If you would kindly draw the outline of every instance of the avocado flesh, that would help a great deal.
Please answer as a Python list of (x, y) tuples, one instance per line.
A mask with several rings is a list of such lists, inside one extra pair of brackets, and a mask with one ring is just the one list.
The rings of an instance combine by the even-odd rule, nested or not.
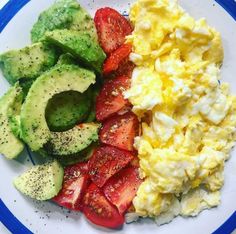
[(53, 131), (65, 131), (71, 129), (77, 123), (79, 123), (83, 121), (87, 116), (90, 110), (91, 105), (91, 101), (89, 96), (87, 92), (83, 93), (83, 94), (73, 91), (67, 91), (69, 92), (65, 92), (55, 95), (48, 103), (45, 114), (46, 120), (50, 130)]
[(82, 162), (84, 162), (88, 161), (91, 157), (93, 153), (95, 148), (98, 146), (98, 142), (94, 142), (91, 144), (86, 148), (78, 153), (70, 155), (66, 155), (61, 156), (59, 155), (55, 155), (54, 158), (56, 158), (63, 166), (67, 166)]
[(11, 85), (12, 85), (21, 79), (34, 79), (36, 78), (55, 64), (57, 60), (57, 56), (55, 50), (51, 47), (47, 45), (41, 43), (37, 43), (26, 47), (19, 50), (12, 50), (0, 55), (0, 67), (2, 70), (5, 77)]
[(34, 166), (27, 171), (25, 172), (14, 180), (13, 183), (17, 190), (26, 195), (34, 199), (42, 201), (47, 200), (52, 198), (58, 194), (62, 187), (63, 178), (64, 174), (64, 171), (61, 165), (55, 160), (53, 161), (45, 164), (39, 165)]
[(75, 64), (76, 66), (76, 62), (75, 59), (71, 54), (67, 53), (65, 54), (60, 55), (59, 59), (58, 60), (57, 65), (66, 64)]
[(61, 30), (55, 30), (51, 32), (47, 32), (45, 35), (45, 39), (49, 44), (51, 43), (61, 48), (62, 50), (71, 54), (77, 59), (85, 66), (92, 69), (97, 73), (100, 74), (102, 70), (102, 66), (106, 56), (99, 44), (99, 43), (92, 40), (88, 34), (84, 32), (80, 32), (72, 30), (63, 29)]
[(90, 85), (95, 83), (95, 74), (92, 72), (74, 65), (64, 65), (56, 66), (47, 72), (42, 75), (35, 81), (31, 87), (23, 105), (21, 110), (21, 114), (20, 118), (22, 133), (22, 139), (28, 144), (32, 151), (36, 151), (43, 147), (43, 145), (51, 139), (52, 135), (51, 131), (48, 127), (45, 116), (45, 112), (48, 102), (53, 96), (62, 92), (69, 91), (76, 91), (82, 93), (86, 91)]
[(48, 143), (44, 147), (49, 155), (64, 156), (66, 157), (68, 155), (76, 154), (88, 147), (91, 143), (97, 141), (98, 139), (98, 133), (100, 126), (100, 124), (92, 123), (84, 123), (82, 124), (76, 125), (75, 127), (67, 131), (63, 132), (52, 132), (51, 134), (51, 138)]
[(15, 100), (21, 92), (21, 88), (17, 85), (11, 87), (8, 91), (0, 100), (0, 153), (4, 155), (5, 157), (9, 159), (13, 159), (17, 157), (23, 150), (24, 149), (24, 145), (14, 134), (12, 130), (8, 115), (9, 108), (14, 104)]
[(70, 29), (78, 31), (82, 31), (87, 33), (90, 35), (91, 39), (97, 41), (97, 35), (93, 19), (91, 17), (86, 10), (82, 8), (76, 0), (59, 0), (53, 5), (45, 11), (41, 13), (37, 21), (34, 25), (31, 31), (31, 38), (33, 42), (37, 42), (41, 40), (46, 32), (55, 30), (56, 29)]

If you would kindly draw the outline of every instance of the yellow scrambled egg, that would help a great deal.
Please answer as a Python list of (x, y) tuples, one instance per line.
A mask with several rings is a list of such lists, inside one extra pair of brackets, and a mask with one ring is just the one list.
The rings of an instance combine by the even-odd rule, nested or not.
[(138, 0), (130, 9), (130, 19), (134, 26), (133, 34), (127, 37), (127, 42), (132, 44), (134, 50), (130, 55), (130, 60), (134, 62), (136, 66), (132, 75), (132, 81), (131, 88), (124, 93), (133, 105), (133, 110), (140, 119), (142, 127), (141, 135), (134, 140), (140, 161), (140, 174), (145, 180), (141, 185), (133, 202), (137, 214), (144, 216), (156, 217), (156, 222), (160, 224), (168, 222), (177, 215), (192, 216), (197, 215), (201, 210), (216, 206), (220, 203), (220, 195), (219, 191), (223, 185), (224, 179), (223, 173), (224, 169), (224, 164), (227, 159), (236, 139), (236, 97), (229, 94), (228, 84), (220, 82), (220, 68), (223, 58), (223, 49), (220, 34), (214, 29), (208, 26), (205, 19), (195, 20), (182, 9), (176, 1), (160, 0)]

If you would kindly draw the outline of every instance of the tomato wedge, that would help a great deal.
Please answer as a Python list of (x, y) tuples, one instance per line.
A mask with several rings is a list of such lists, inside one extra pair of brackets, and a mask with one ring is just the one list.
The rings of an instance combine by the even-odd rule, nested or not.
[(138, 173), (138, 169), (133, 167), (129, 167), (129, 168), (122, 169), (122, 170), (109, 179), (103, 188), (104, 193), (107, 199), (118, 208), (120, 214), (123, 214), (130, 206), (142, 181), (139, 177)]
[(101, 46), (107, 55), (114, 51), (125, 42), (125, 37), (130, 34), (131, 34), (132, 30), (132, 27), (128, 20), (118, 12), (112, 8), (107, 7), (97, 10), (97, 11), (94, 18), (95, 25), (98, 33), (98, 37)]
[(129, 152), (122, 150), (116, 148), (111, 146), (101, 146), (96, 149), (88, 163), (88, 169), (91, 180), (99, 187), (102, 187), (109, 178), (119, 171), (124, 167), (132, 160), (134, 156)]
[(122, 76), (114, 79), (110, 80), (105, 83), (96, 100), (96, 116), (97, 120), (102, 121), (123, 109), (127, 109), (130, 105), (129, 101), (123, 97), (123, 92), (126, 90), (130, 88), (130, 84), (131, 80), (127, 77), (126, 76)]
[(97, 225), (102, 226), (109, 228), (117, 228), (123, 225), (124, 221), (124, 216), (120, 215), (116, 207), (109, 202), (103, 194), (101, 190), (94, 184), (92, 183), (88, 188), (83, 199), (83, 212), (84, 214), (87, 218), (89, 220), (93, 223)]
[(65, 207), (71, 210), (75, 210), (77, 211), (81, 210), (81, 199), (85, 190), (89, 184), (89, 180), (87, 164), (85, 163), (79, 163), (74, 165), (66, 167), (64, 171), (64, 179), (62, 188), (58, 195), (52, 199), (55, 202), (61, 206)]
[(128, 59), (130, 52), (131, 54), (132, 49), (132, 45), (128, 44), (122, 44), (118, 49), (111, 53), (109, 57), (106, 60), (103, 65), (103, 74), (106, 75), (110, 74), (111, 72), (116, 71), (119, 67), (119, 66), (124, 60)]
[(104, 122), (99, 134), (100, 138), (100, 140), (102, 143), (114, 146), (124, 150), (133, 151), (134, 147), (133, 149), (134, 138), (138, 133), (138, 128), (139, 128), (137, 116), (131, 112), (129, 112), (122, 115), (117, 115), (113, 117), (110, 118)]

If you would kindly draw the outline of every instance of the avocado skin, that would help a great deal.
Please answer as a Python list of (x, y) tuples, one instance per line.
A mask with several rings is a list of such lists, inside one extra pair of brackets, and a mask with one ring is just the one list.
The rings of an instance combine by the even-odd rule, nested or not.
[(11, 50), (1, 55), (0, 56), (0, 67), (2, 70), (5, 77), (12, 86), (21, 79), (34, 79), (36, 78), (55, 64), (57, 60), (57, 54), (54, 48), (39, 42), (23, 48), (19, 50)]
[(88, 92), (81, 94), (77, 92), (73, 91), (68, 91), (70, 92), (64, 92), (56, 95), (50, 100), (49, 101), (46, 110), (45, 115), (49, 129), (52, 131), (57, 131), (61, 132), (64, 131), (71, 129), (77, 123), (81, 123), (87, 116), (90, 110), (91, 105), (91, 101)]
[(106, 57), (105, 53), (103, 51), (98, 42), (91, 40), (90, 35), (85, 32), (80, 32), (72, 30), (63, 29), (61, 30), (55, 30), (51, 32), (47, 32), (44, 39), (50, 44), (56, 45), (64, 51), (69, 53), (73, 55), (76, 59), (85, 66), (95, 71), (96, 73), (101, 74), (102, 70), (103, 63)]
[(56, 66), (47, 72), (43, 74), (35, 81), (31, 87), (23, 105), (21, 111), (20, 121), (21, 125), (22, 133), (22, 139), (28, 144), (32, 151), (36, 151), (43, 147), (43, 145), (51, 139), (51, 133), (46, 121), (45, 116), (45, 112), (47, 105), (48, 101), (55, 95), (59, 93), (73, 90), (82, 93), (86, 91), (90, 85), (95, 83), (95, 74), (92, 72), (74, 65), (68, 65), (64, 64), (59, 66)]
[(73, 30), (87, 32), (92, 40), (97, 41), (97, 35), (95, 27), (93, 20), (86, 10), (82, 8), (76, 0), (59, 0), (53, 5), (45, 11), (41, 13), (37, 21), (34, 25), (31, 31), (31, 39), (33, 42), (37, 42), (41, 40), (46, 32), (55, 30), (56, 29), (71, 29)]
[(61, 165), (55, 160), (54, 161), (39, 165), (34, 166), (15, 179), (14, 179), (13, 183), (17, 190), (18, 190), (22, 193), (34, 199), (42, 201), (44, 200), (48, 200), (52, 198), (58, 194), (62, 187), (63, 178), (64, 174), (64, 171)]
[[(9, 120), (9, 109), (11, 109), (15, 102), (21, 94), (21, 89), (17, 83), (15, 86), (11, 87), (5, 95), (1, 97), (0, 102), (0, 153), (4, 155), (5, 157), (9, 159), (13, 159), (17, 157), (23, 150), (24, 148), (24, 144), (16, 137), (16, 133), (17, 131), (13, 133), (12, 129), (13, 127), (11, 120)], [(12, 112), (11, 118), (15, 117)], [(18, 108), (17, 111), (18, 113)]]
[(98, 139), (98, 133), (100, 126), (100, 124), (92, 123), (82, 123), (67, 131), (61, 132), (52, 132), (51, 134), (51, 138), (44, 147), (44, 148), (49, 155), (54, 156), (64, 156), (77, 154), (89, 146), (92, 142), (96, 142)]

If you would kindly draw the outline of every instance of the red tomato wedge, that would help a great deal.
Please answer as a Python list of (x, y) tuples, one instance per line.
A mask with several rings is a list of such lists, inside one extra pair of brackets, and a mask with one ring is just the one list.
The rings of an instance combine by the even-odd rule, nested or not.
[(96, 116), (97, 120), (102, 121), (114, 114), (122, 110), (123, 109), (127, 109), (130, 105), (129, 101), (123, 97), (123, 92), (126, 90), (130, 88), (130, 82), (131, 82), (129, 78), (125, 76), (121, 76), (114, 79), (110, 80), (105, 83), (96, 100)]
[(55, 202), (61, 206), (65, 207), (72, 210), (81, 210), (81, 199), (85, 190), (87, 187), (89, 183), (89, 178), (87, 169), (87, 164), (85, 163), (79, 163), (74, 165), (66, 167), (64, 171), (64, 179), (62, 188), (58, 195), (52, 199)]
[(133, 148), (134, 138), (138, 133), (139, 123), (137, 118), (136, 115), (131, 112), (128, 112), (123, 115), (117, 115), (113, 117), (110, 118), (104, 122), (99, 134), (100, 138), (100, 140), (102, 143), (114, 146), (124, 150), (133, 151)]
[(133, 155), (129, 152), (115, 148), (116, 147), (106, 146), (101, 146), (96, 149), (88, 163), (88, 169), (91, 180), (99, 187), (101, 187), (105, 184), (108, 179), (123, 168), (133, 159)]
[(125, 77), (131, 78), (132, 76), (133, 71), (135, 67), (135, 66), (130, 60), (129, 62), (129, 58), (126, 58), (126, 59), (122, 61), (119, 65), (118, 69), (114, 72), (112, 72), (112, 75), (116, 77), (123, 76), (127, 76)]
[(133, 167), (129, 167), (129, 168), (122, 169), (122, 170), (109, 179), (103, 188), (104, 193), (107, 199), (118, 208), (120, 214), (123, 214), (130, 206), (142, 181), (139, 177), (138, 173), (138, 169)]
[(124, 221), (124, 216), (120, 215), (116, 207), (109, 202), (106, 198), (102, 192), (96, 185), (92, 183), (88, 188), (83, 199), (83, 212), (84, 214), (87, 218), (89, 220), (93, 223), (97, 225), (102, 226), (109, 228), (117, 228), (123, 225)]
[(125, 37), (130, 34), (131, 34), (132, 30), (132, 27), (128, 20), (118, 12), (112, 8), (106, 7), (98, 10), (97, 11), (95, 15), (94, 20), (97, 31), (100, 44), (106, 54), (109, 54), (114, 51), (125, 42)]
[(106, 60), (103, 65), (103, 74), (106, 75), (110, 74), (111, 72), (116, 71), (119, 67), (120, 64), (129, 57), (130, 52), (131, 54), (132, 49), (132, 45), (128, 44), (122, 44), (118, 49), (111, 53), (109, 57)]

